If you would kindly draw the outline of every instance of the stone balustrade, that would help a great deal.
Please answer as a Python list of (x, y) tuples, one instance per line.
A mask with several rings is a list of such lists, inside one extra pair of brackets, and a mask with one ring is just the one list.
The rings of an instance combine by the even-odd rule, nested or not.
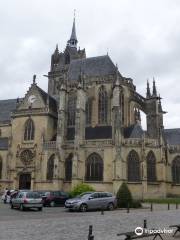
[(52, 149), (56, 149), (56, 141), (45, 141), (47, 142), (43, 142), (43, 149), (46, 150)]

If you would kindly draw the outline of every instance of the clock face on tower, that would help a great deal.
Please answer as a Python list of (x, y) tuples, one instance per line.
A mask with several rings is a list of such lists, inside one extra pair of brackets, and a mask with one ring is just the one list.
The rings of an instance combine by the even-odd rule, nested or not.
[(37, 100), (36, 96), (35, 95), (31, 95), (30, 97), (29, 95), (28, 102), (32, 104), (33, 103)]

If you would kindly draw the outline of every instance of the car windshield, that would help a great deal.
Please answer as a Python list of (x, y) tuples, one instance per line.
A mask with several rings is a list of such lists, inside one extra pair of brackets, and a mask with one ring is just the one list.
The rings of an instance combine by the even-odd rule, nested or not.
[(78, 198), (82, 198), (82, 199), (86, 198), (92, 194), (90, 193), (82, 193), (84, 194), (80, 194), (80, 195), (76, 197)]
[(28, 192), (26, 195), (27, 198), (37, 198), (35, 199), (40, 198), (40, 194), (37, 192)]

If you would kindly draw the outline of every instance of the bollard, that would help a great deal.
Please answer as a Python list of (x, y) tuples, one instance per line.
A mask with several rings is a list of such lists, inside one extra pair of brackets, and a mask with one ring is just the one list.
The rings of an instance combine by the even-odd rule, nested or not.
[(91, 225), (89, 225), (89, 231), (88, 236), (88, 240), (94, 240), (94, 236), (92, 234), (93, 226)]
[(168, 202), (168, 210), (170, 210), (170, 204)]
[(153, 210), (153, 203), (151, 203), (151, 204), (150, 208), (152, 213)]
[(129, 203), (127, 203), (127, 213), (131, 212), (130, 211), (129, 207)]
[(176, 209), (178, 209), (178, 203), (176, 203)]
[(148, 228), (147, 227), (147, 221), (148, 220), (144, 219), (143, 226), (144, 229)]

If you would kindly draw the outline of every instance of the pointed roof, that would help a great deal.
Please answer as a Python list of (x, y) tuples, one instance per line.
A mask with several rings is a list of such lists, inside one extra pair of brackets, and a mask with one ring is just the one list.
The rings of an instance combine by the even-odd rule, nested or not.
[(142, 138), (144, 133), (144, 132), (140, 124), (139, 123), (135, 123), (137, 124), (134, 124), (128, 127), (124, 128), (124, 138)]
[(76, 40), (77, 42), (76, 30), (75, 21), (75, 17), (74, 17), (72, 29), (72, 31), (71, 35), (70, 40)]
[(153, 77), (153, 90), (152, 95), (153, 97), (157, 97), (157, 92), (156, 88), (155, 79)]
[(149, 80), (147, 80), (147, 87), (146, 98), (150, 98), (151, 96), (151, 94), (149, 84)]
[(74, 17), (72, 29), (71, 36), (67, 43), (67, 45), (71, 47), (75, 47), (76, 49), (78, 41), (77, 39), (76, 32), (75, 19), (75, 15)]
[(0, 123), (9, 123), (11, 119), (11, 113), (16, 109), (17, 103), (17, 99), (8, 99), (6, 100), (0, 100)]

